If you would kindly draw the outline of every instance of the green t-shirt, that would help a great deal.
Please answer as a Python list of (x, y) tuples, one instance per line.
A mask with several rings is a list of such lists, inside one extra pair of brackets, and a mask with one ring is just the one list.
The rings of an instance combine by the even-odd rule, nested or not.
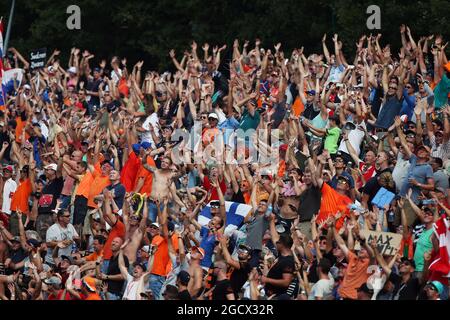
[(424, 267), (424, 253), (432, 250), (433, 247), (431, 239), (431, 236), (433, 232), (433, 228), (429, 228), (431, 229), (425, 230), (423, 231), (418, 240), (416, 246), (415, 254), (414, 255), (414, 259), (416, 267), (415, 270), (419, 272), (422, 272)]
[(336, 154), (338, 149), (338, 142), (340, 135), (341, 131), (339, 127), (333, 127), (335, 128), (328, 129), (324, 144), (324, 148), (328, 150), (330, 154)]
[(256, 130), (260, 122), (260, 115), (258, 111), (255, 111), (255, 113), (253, 117), (248, 111), (246, 107), (243, 113), (239, 126), (244, 132), (250, 129)]

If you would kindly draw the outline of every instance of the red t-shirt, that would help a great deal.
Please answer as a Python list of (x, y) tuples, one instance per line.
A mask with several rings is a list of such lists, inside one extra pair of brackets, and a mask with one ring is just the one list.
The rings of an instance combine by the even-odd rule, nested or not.
[[(359, 169), (360, 169), (363, 175), (364, 179), (366, 183), (373, 177), (376, 171), (376, 169), (374, 165), (369, 166), (364, 162), (361, 161), (359, 165)], [(363, 186), (362, 185), (362, 181), (360, 180), (358, 180), (357, 185), (359, 187)]]
[(121, 172), (121, 177), (120, 182), (124, 185), (126, 192), (132, 192), (134, 187), (135, 181), (141, 164), (141, 160), (140, 159), (135, 153), (136, 152), (131, 152), (126, 163), (124, 165)]
[[(213, 188), (208, 177), (206, 176), (204, 177), (203, 186), (207, 192), (211, 193), (210, 198), (209, 196), (208, 202), (216, 200), (219, 200), (218, 194), (216, 188)], [(222, 193), (225, 194), (227, 187), (224, 179), (222, 179), (219, 183)]]

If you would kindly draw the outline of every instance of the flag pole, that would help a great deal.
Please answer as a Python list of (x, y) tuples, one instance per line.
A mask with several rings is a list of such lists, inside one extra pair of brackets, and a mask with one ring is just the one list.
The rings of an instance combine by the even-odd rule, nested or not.
[(4, 47), (3, 56), (5, 58), (8, 47), (9, 40), (11, 32), (12, 23), (15, 7), (15, 0), (12, 0), (11, 8), (10, 13), (6, 35), (5, 40)]

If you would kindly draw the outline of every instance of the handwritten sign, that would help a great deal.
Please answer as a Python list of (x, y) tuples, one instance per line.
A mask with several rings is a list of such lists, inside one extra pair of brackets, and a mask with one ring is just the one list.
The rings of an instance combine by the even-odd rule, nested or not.
[(38, 69), (45, 67), (47, 55), (47, 49), (45, 48), (40, 48), (42, 49), (37, 49), (31, 52), (30, 57), (31, 66), (29, 67), (33, 70)]
[(391, 256), (395, 254), (398, 250), (400, 246), (402, 238), (402, 235), (400, 234), (386, 232), (382, 232), (366, 230), (361, 230), (360, 234), (361, 233), (365, 238), (369, 245), (373, 239), (375, 239), (377, 246), (378, 251), (383, 255), (387, 255)]

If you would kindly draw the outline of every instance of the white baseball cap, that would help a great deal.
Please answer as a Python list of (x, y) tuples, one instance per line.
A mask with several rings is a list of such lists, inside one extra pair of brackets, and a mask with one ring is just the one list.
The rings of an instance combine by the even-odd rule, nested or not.
[(51, 164), (50, 164), (44, 167), (44, 169), (49, 170), (57, 171), (58, 166), (56, 166), (58, 165), (53, 163)]
[(76, 74), (77, 72), (77, 71), (76, 67), (70, 67), (68, 70), (69, 74), (70, 73)]
[(208, 116), (208, 118), (213, 118), (217, 120), (219, 119), (216, 113), (210, 113)]

